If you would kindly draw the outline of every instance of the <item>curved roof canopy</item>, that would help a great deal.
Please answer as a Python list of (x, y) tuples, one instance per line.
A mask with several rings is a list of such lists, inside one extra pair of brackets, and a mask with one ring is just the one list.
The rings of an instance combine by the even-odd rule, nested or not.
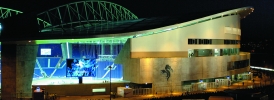
[[(47, 39), (51, 39), (50, 43), (70, 42), (98, 43), (104, 42), (105, 43), (123, 43), (129, 38), (140, 36), (145, 36), (155, 34), (189, 26), (227, 16), (234, 15), (239, 15), (240, 18), (244, 18), (248, 15), (254, 10), (253, 7), (246, 7), (230, 10), (226, 10), (206, 12), (197, 13), (189, 14), (185, 14), (174, 16), (157, 17), (147, 18), (139, 18), (135, 15), (125, 8), (119, 5), (110, 2), (102, 1), (87, 0), (67, 4), (53, 8), (38, 14), (37, 17), (39, 29), (40, 31), (36, 33), (31, 37), (27, 37), (23, 40), (34, 40), (38, 43), (49, 43)], [(19, 12), (21, 11), (13, 10), (12, 9), (8, 11)], [(2, 17), (5, 13), (1, 13)], [(4, 40), (2, 37), (2, 41)]]
[[(171, 16), (159, 17), (145, 18), (141, 18), (133, 20), (118, 21), (114, 22), (110, 22), (98, 25), (91, 26), (85, 29), (81, 30), (77, 30), (74, 34), (78, 34), (78, 36), (71, 37), (70, 39), (62, 39), (59, 41), (55, 41), (58, 42), (62, 42), (69, 41), (73, 42), (92, 43), (124, 43), (128, 38), (132, 38), (137, 36), (145, 36), (155, 34), (186, 27), (204, 22), (224, 17), (234, 15), (239, 15), (240, 19), (244, 18), (252, 12), (253, 12), (254, 8), (252, 7), (242, 7), (244, 8), (232, 9), (234, 10), (220, 11), (205, 12), (183, 15)], [(42, 32), (41, 35), (46, 36), (49, 34), (55, 34), (56, 36), (61, 35), (65, 37), (66, 34), (57, 34), (61, 32), (55, 31)], [(46, 40), (39, 40), (39, 43), (46, 43)], [(89, 37), (91, 38), (86, 38)]]

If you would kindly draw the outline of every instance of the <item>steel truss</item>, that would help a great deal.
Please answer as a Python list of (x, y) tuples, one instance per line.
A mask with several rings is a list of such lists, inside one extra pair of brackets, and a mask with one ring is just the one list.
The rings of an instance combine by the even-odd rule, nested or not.
[(39, 24), (39, 26), (41, 30), (45, 29), (56, 30), (63, 30), (61, 31), (73, 30), (91, 27), (92, 26), (105, 24), (109, 22), (119, 21), (135, 19), (138, 19), (138, 17), (132, 13), (127, 9), (117, 4), (105, 1), (91, 0), (84, 0), (86, 1), (81, 1), (67, 4), (57, 7), (53, 8), (41, 13), (36, 16), (39, 18), (44, 20), (41, 21), (45, 21), (50, 23), (50, 25)]
[(12, 16), (17, 15), (21, 13), (23, 13), (23, 12), (16, 10), (2, 7), (0, 7), (0, 19), (4, 19)]
[[(21, 11), (8, 8), (0, 7), (0, 19), (5, 19), (9, 17), (15, 16), (16, 15), (24, 13), (22, 12)], [(50, 26), (50, 23), (47, 22), (42, 20), (43, 19), (37, 18), (38, 24), (39, 25)]]

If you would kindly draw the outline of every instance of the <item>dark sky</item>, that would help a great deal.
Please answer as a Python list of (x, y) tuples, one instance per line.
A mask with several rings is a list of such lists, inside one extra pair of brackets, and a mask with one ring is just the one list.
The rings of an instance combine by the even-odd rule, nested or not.
[[(140, 18), (147, 17), (153, 17), (170, 15), (177, 14), (184, 14), (188, 13), (209, 11), (216, 10), (231, 9), (249, 6), (251, 6), (255, 9), (253, 13), (242, 20), (242, 39), (257, 38), (261, 39), (266, 38), (270, 38), (274, 37), (274, 0), (109, 0), (109, 2), (113, 2), (118, 4), (128, 9), (135, 14)], [(0, 0), (0, 6), (20, 10), (24, 12), (41, 12), (47, 9), (60, 5), (75, 1), (81, 1), (79, 0)]]

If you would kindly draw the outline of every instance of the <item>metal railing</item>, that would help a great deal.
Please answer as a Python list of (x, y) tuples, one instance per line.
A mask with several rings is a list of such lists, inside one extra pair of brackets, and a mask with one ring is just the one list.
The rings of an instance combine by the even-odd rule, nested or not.
[(153, 93), (151, 88), (136, 88), (138, 89), (133, 89), (133, 95), (149, 95)]

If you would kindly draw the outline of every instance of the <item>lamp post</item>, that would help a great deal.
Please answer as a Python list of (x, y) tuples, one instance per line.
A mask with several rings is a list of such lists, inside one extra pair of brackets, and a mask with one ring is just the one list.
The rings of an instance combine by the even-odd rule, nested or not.
[(111, 98), (112, 94), (111, 93), (112, 93), (111, 90), (111, 70), (112, 66), (107, 67), (109, 68), (110, 73), (110, 100), (111, 100)]
[(255, 81), (253, 77), (252, 82), (253, 80), (253, 87), (255, 87), (254, 81)]

